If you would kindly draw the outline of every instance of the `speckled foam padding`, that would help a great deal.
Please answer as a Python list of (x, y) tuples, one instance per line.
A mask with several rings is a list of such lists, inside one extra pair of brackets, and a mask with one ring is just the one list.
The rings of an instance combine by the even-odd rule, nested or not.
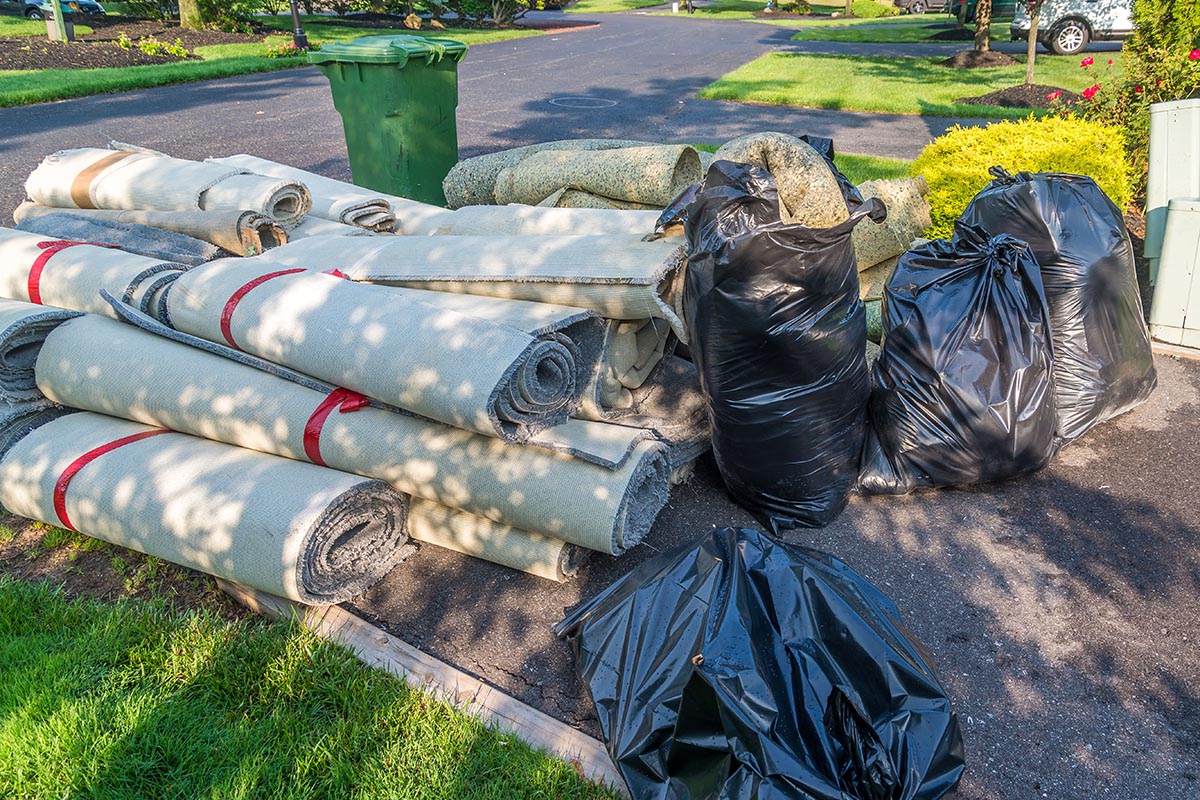
[(113, 316), (113, 311), (99, 293), (103, 289), (145, 311), (152, 312), (159, 291), (188, 267), (97, 245), (69, 243), (50, 236), (0, 228), (0, 297), (69, 309)]
[(598, 151), (652, 145), (656, 143), (631, 140), (607, 139), (574, 139), (547, 142), (499, 151), (463, 160), (454, 166), (443, 181), (443, 188), (449, 208), (473, 205), (493, 205), (498, 203), (494, 193), (497, 177), (502, 170), (515, 166), (533, 154), (547, 150)]
[(791, 135), (774, 132), (763, 132), (735, 138), (722, 146), (714, 155), (714, 159), (758, 165), (766, 168), (776, 180), (785, 222), (800, 224), (813, 228), (831, 227), (847, 220), (849, 216), (844, 197), (836, 178), (822, 155), (807, 143)]
[(629, 211), (661, 211), (662, 206), (657, 204), (636, 202), (602, 196), (591, 192), (568, 188), (561, 188), (538, 203), (539, 207), (553, 208), (576, 209), (620, 210)]
[[(624, 439), (622, 462), (613, 469), (539, 447), (506, 445), (494, 438), (377, 408), (348, 406), (326, 393), (126, 325), (89, 315), (66, 323), (45, 342), (38, 363), (38, 384), (47, 397), (62, 404), (152, 424), (290, 458), (319, 461), (335, 469), (384, 480), (403, 491), (522, 530), (565, 540), (611, 554), (637, 543), (647, 532), (666, 499), (668, 474), (663, 445), (637, 431), (575, 420), (561, 427), (576, 429), (566, 432), (578, 448), (587, 448), (594, 427), (598, 444)], [(607, 437), (610, 428), (621, 437)]]
[[(211, 243), (235, 255), (250, 256), (257, 255), (267, 249), (287, 243), (288, 237), (283, 227), (270, 217), (251, 211), (162, 211), (83, 209), (71, 209), (71, 213), (116, 222), (149, 226), (179, 233)], [(18, 223), (33, 217), (61, 211), (55, 208), (25, 201), (14, 211), (14, 218)]]
[(228, 157), (208, 159), (209, 163), (215, 163), (261, 175), (298, 182), (306, 187), (312, 199), (310, 215), (327, 220), (373, 231), (392, 232), (396, 226), (396, 216), (385, 196), (355, 185), (251, 155), (240, 154)]
[(190, 161), (148, 151), (78, 148), (58, 152), (46, 157), (26, 180), (26, 192), (30, 199), (42, 205), (66, 208), (129, 209), (169, 211), (252, 211), (264, 214), (284, 225), (294, 224), (307, 213), (311, 205), (311, 198), (306, 188), (296, 181), (248, 174), (242, 169), (210, 163)]
[(930, 205), (925, 198), (928, 193), (928, 186), (924, 178), (916, 178), (867, 181), (857, 187), (864, 198), (878, 198), (885, 203), (887, 210), (886, 219), (878, 223), (868, 219), (855, 228), (851, 236), (860, 272), (899, 256), (910, 249), (914, 240), (921, 236), (931, 224)]
[(0, 502), (12, 513), (80, 531), (84, 534), (277, 595), (308, 604), (332, 604), (351, 599), (382, 579), (404, 555), (409, 498), (382, 482), (94, 413), (78, 412), (51, 421), (26, 434), (0, 460)]

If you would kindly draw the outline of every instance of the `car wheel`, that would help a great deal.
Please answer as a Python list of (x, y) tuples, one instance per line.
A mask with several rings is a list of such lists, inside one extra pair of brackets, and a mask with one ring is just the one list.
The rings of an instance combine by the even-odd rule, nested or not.
[(908, 12), (911, 14), (924, 14), (927, 9), (927, 6), (924, 0), (913, 0), (908, 7)]
[(1058, 55), (1073, 55), (1083, 50), (1090, 41), (1090, 32), (1086, 24), (1078, 20), (1068, 20), (1061, 23), (1056, 27), (1051, 35), (1049, 42), (1050, 49)]
[(27, 6), (24, 13), (27, 18), (34, 20), (41, 20), (44, 18), (41, 10), (35, 6)]

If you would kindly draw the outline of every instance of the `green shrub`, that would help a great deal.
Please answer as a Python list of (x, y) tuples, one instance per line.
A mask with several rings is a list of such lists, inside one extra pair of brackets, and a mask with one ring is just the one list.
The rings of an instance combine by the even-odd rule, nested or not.
[(810, 3), (806, 0), (784, 0), (777, 4), (778, 11), (782, 13), (803, 14), (810, 14), (812, 10)]
[(893, 5), (889, 4), (886, 5), (875, 0), (854, 0), (850, 7), (852, 13), (854, 17), (871, 19), (869, 18), (873, 18), (897, 16), (899, 13), (899, 9)]
[(1122, 137), (1120, 129), (1097, 122), (1075, 118), (1048, 117), (1040, 119), (1031, 117), (1020, 121), (1005, 121), (982, 127), (955, 127), (928, 145), (912, 165), (912, 175), (924, 175), (929, 185), (933, 224), (928, 235), (935, 237), (949, 236), (957, 219), (973, 196), (989, 182), (988, 169), (995, 164), (1013, 173), (1051, 171), (1085, 175), (1093, 178), (1119, 208), (1127, 208), (1132, 194), (1125, 163)]

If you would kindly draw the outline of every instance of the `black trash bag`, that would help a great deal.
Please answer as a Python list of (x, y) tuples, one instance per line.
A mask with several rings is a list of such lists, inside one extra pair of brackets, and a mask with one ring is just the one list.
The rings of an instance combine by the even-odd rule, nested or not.
[(754, 530), (724, 528), (646, 562), (568, 616), (555, 631), (571, 638), (579, 670), (594, 700), (606, 744), (634, 799), (798, 800), (935, 800), (951, 790), (962, 775), (964, 759), (957, 719), (925, 648), (902, 627), (895, 603), (831, 555), (780, 542)]
[(954, 239), (933, 241), (902, 255), (883, 296), (883, 344), (874, 371), (860, 488), (869, 494), (902, 494), (921, 487), (939, 487), (999, 480), (1040, 470), (1053, 456), (1056, 421), (1052, 346), (1045, 298), (1037, 262), (1026, 243), (1005, 234), (989, 238), (982, 229), (956, 224)]
[(1143, 313), (1132, 248), (1122, 213), (1091, 178), (1057, 173), (1019, 173), (1016, 177), (995, 166), (991, 171), (996, 178), (969, 203), (962, 221), (984, 228), (990, 234), (1008, 233), (1030, 244), (1040, 267), (1049, 310), (1055, 354), (1055, 374), (1059, 446), (1074, 440), (1095, 425), (1129, 410), (1147, 400), (1157, 382), (1148, 332)]
[(732, 497), (774, 529), (828, 524), (842, 509), (857, 476), (870, 385), (865, 358), (866, 328), (850, 231), (866, 216), (882, 220), (886, 210), (876, 199), (863, 204), (848, 196), (849, 221), (822, 230), (782, 222), (775, 180), (764, 168), (719, 160), (713, 164), (683, 213), (689, 258), (683, 307), (691, 355), (698, 367), (709, 410), (714, 457)]

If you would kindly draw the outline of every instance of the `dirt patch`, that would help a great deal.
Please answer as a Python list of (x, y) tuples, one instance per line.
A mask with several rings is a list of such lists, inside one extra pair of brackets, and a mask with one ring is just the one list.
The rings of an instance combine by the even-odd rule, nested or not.
[(995, 51), (978, 51), (971, 49), (959, 53), (938, 63), (939, 65), (954, 68), (984, 68), (1014, 65), (1020, 63), (1015, 59), (1003, 53)]
[(926, 37), (926, 41), (974, 41), (974, 31), (963, 27), (953, 27), (948, 29), (937, 32)]
[[(955, 99), (956, 103), (997, 106), (1008, 108), (1050, 108), (1054, 103), (1065, 104), (1082, 99), (1078, 94), (1055, 87), (1035, 84), (1030, 86), (1020, 85), (1000, 90), (978, 97)], [(1055, 101), (1050, 101), (1049, 96), (1057, 92), (1058, 96)]]
[(262, 42), (266, 34), (281, 32), (258, 27), (253, 34), (234, 33), (210, 30), (191, 30), (180, 28), (175, 21), (159, 21), (130, 18), (113, 18), (89, 23), (94, 29), (93, 33), (78, 37), (81, 42), (116, 42), (123, 32), (129, 39), (136, 41), (141, 38), (152, 37), (171, 44), (178, 38), (186, 49), (192, 50), (199, 46)]
[(149, 55), (135, 48), (123, 49), (113, 42), (99, 42), (79, 41), (67, 43), (55, 42), (35, 37), (0, 37), (0, 70), (26, 70), (116, 67), (173, 63), (186, 59), (170, 55)]
[(60, 587), (69, 597), (86, 597), (109, 601), (122, 597), (164, 598), (177, 610), (205, 610), (230, 620), (251, 618), (252, 614), (221, 591), (209, 576), (128, 550), (0, 511), (0, 573), (25, 581), (47, 583)]

